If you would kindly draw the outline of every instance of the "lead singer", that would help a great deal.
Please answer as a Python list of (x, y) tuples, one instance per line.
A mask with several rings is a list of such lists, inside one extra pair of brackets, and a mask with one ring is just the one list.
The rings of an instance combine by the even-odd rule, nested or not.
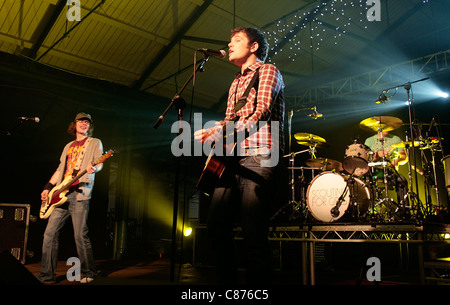
[[(212, 195), (208, 221), (208, 230), (215, 256), (219, 284), (238, 284), (238, 272), (239, 261), (234, 243), (233, 226), (236, 222), (242, 225), (245, 247), (243, 261), (247, 268), (247, 284), (270, 284), (272, 280), (272, 254), (268, 239), (269, 218), (279, 191), (278, 183), (282, 174), (282, 162), (278, 161), (270, 166), (261, 166), (261, 163), (271, 158), (274, 151), (280, 156), (284, 149), (283, 130), (285, 105), (284, 100), (284, 82), (279, 70), (273, 64), (265, 64), (268, 50), (268, 43), (264, 35), (260, 30), (252, 28), (236, 28), (231, 31), (231, 40), (229, 44), (229, 61), (239, 67), (240, 71), (236, 76), (230, 87), (224, 121), (233, 121), (238, 118), (235, 130), (239, 132), (248, 132), (249, 136), (240, 143), (240, 154), (230, 160)], [(198, 130), (194, 134), (195, 139), (203, 143), (216, 142), (222, 135), (219, 128)], [(241, 109), (235, 110), (239, 98), (243, 96), (257, 70), (260, 76), (250, 91)], [(278, 143), (271, 138), (280, 138)], [(219, 122), (216, 126), (220, 126), (225, 122)], [(276, 137), (271, 132), (278, 132)], [(255, 131), (255, 125), (260, 127)]]

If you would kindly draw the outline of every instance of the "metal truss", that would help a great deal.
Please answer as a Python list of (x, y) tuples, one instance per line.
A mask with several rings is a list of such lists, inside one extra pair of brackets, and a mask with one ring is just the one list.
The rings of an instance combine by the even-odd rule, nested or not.
[[(321, 242), (376, 242), (387, 243), (391, 242), (396, 243), (431, 243), (435, 242), (442, 243), (450, 243), (450, 226), (446, 225), (434, 227), (410, 224), (351, 224), (341, 223), (339, 224), (334, 224), (287, 226), (273, 226), (269, 228), (268, 240), (277, 241)], [(240, 226), (234, 228), (234, 238), (241, 241), (245, 236)], [(206, 227), (197, 227), (197, 229), (203, 229)]]
[(304, 105), (317, 104), (330, 99), (362, 92), (372, 89), (378, 89), (387, 87), (395, 83), (399, 83), (407, 79), (413, 80), (417, 78), (429, 76), (434, 73), (443, 71), (449, 69), (450, 50), (446, 50), (419, 58), (407, 61), (394, 65), (382, 68), (361, 74), (337, 80), (305, 90), (300, 94), (293, 96), (287, 96), (285, 101), (292, 107)]
[[(352, 225), (341, 224), (337, 225), (325, 225), (293, 227), (274, 227), (269, 230), (269, 240), (286, 241), (319, 242), (384, 242), (407, 243), (420, 243), (423, 239), (419, 236), (423, 231), (423, 227), (411, 225), (380, 225), (376, 226), (368, 225)], [(241, 231), (234, 231), (237, 233), (236, 237), (240, 238)]]

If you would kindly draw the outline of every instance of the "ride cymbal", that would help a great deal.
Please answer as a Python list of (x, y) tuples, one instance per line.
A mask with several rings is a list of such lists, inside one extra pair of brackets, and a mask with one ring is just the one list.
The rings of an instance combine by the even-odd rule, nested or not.
[(401, 119), (395, 117), (387, 116), (374, 116), (361, 121), (359, 125), (361, 129), (372, 132), (385, 131), (391, 131), (397, 129), (402, 126), (403, 123)]

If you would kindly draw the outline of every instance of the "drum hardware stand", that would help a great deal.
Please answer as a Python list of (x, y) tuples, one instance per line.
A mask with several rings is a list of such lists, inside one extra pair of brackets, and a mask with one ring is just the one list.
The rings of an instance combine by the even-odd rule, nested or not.
[[(424, 187), (426, 202), (423, 215), (426, 217), (432, 214), (433, 209), (433, 205), (431, 195), (431, 189), (436, 190), (436, 199), (439, 200), (439, 195), (437, 189), (437, 177), (435, 172), (432, 177), (430, 165), (430, 162), (425, 153), (421, 148), (421, 161), (423, 173), (422, 174), (425, 180)], [(434, 168), (435, 157), (433, 150), (432, 153), (432, 163)]]
[(436, 166), (435, 151), (432, 146), (431, 150), (432, 160), (433, 171), (434, 179), (434, 186), (432, 187), (435, 191), (436, 197), (436, 203), (438, 208), (441, 206), (440, 201), (440, 199), (438, 185), (437, 171)]
[(384, 198), (380, 200), (377, 204), (378, 205), (385, 203), (386, 207), (387, 215), (387, 219), (391, 219), (392, 215), (391, 214), (391, 208), (393, 201), (389, 196), (388, 174), (387, 167), (387, 159), (384, 153), (384, 143), (385, 139), (382, 132), (383, 132), (382, 128), (379, 128), (378, 132), (379, 132), (381, 136), (380, 140), (381, 144), (381, 149), (383, 153), (382, 161), (383, 173), (384, 192), (385, 194)]
[[(417, 193), (412, 192), (410, 186), (412, 187), (413, 183), (412, 182), (412, 166), (411, 161), (412, 160), (408, 159), (408, 177), (409, 179), (408, 190), (407, 194), (403, 197), (403, 202), (405, 202), (404, 209), (408, 209), (413, 210), (415, 206), (417, 210), (417, 214), (419, 211), (420, 200)], [(407, 151), (408, 156), (411, 156), (410, 150), (410, 146), (407, 144), (405, 147)], [(417, 181), (417, 171), (416, 170), (415, 171), (416, 183)], [(410, 141), (408, 140), (408, 134), (406, 134), (406, 142)], [(414, 141), (412, 142), (413, 146), (413, 151), (414, 149)], [(406, 199), (409, 205), (407, 207), (406, 203)], [(416, 165), (414, 165), (415, 170), (416, 168)]]
[(372, 198), (371, 202), (372, 208), (370, 215), (370, 221), (376, 221), (378, 220), (375, 214), (375, 208), (377, 204), (375, 203), (377, 196), (378, 192), (377, 194), (378, 187), (377, 189), (376, 181), (373, 178), (373, 174), (372, 170), (369, 164), (369, 184), (371, 192)]
[[(293, 211), (290, 216), (288, 220), (292, 220), (298, 217), (298, 213), (305, 210), (305, 198), (303, 188), (304, 180), (304, 176), (303, 167), (295, 167), (295, 157), (297, 154), (301, 154), (309, 151), (311, 155), (316, 148), (310, 148), (305, 150), (297, 152), (293, 152), (283, 156), (284, 157), (289, 157), (290, 181), (289, 183), (290, 187), (290, 198), (289, 202), (279, 209), (270, 219), (271, 221), (275, 219), (278, 215), (288, 207), (291, 206)], [(300, 168), (301, 172), (301, 181), (302, 187), (301, 198), (300, 202), (296, 200), (295, 187), (295, 170)]]
[(435, 191), (436, 195), (436, 199), (437, 209), (441, 208), (440, 196), (439, 195), (438, 182), (436, 165), (435, 152), (437, 151), (441, 151), (443, 157), (444, 155), (442, 141), (441, 137), (440, 137), (438, 125), (436, 121), (435, 117), (433, 117), (428, 130), (426, 133), (427, 142), (427, 146), (430, 145), (430, 139), (428, 134), (433, 126), (433, 124), (435, 125), (438, 138), (439, 148), (436, 149), (436, 145), (431, 144), (430, 151), (431, 149), (432, 163), (433, 169), (434, 187), (432, 187)]
[[(311, 147), (302, 151), (296, 152), (292, 152), (292, 124), (293, 110), (290, 110), (288, 116), (289, 146), (289, 154), (282, 157), (289, 157), (289, 161), (290, 177), (289, 176), (290, 184), (290, 201), (278, 210), (270, 219), (271, 221), (275, 219), (286, 207), (292, 206), (293, 211), (290, 216), (288, 220), (292, 220), (298, 217), (297, 214), (301, 211), (299, 210), (305, 211), (305, 198), (303, 188), (303, 184), (302, 186), (301, 199), (300, 203), (296, 200), (295, 189), (295, 168), (295, 156), (302, 153), (309, 152), (311, 156), (315, 156), (315, 147)], [(304, 175), (303, 168), (297, 168), (301, 170), (301, 183), (304, 184)], [(306, 108), (301, 110), (307, 110)]]

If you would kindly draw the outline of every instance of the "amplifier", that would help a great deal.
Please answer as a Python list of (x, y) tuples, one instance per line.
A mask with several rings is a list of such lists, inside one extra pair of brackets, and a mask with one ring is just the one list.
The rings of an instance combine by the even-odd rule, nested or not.
[(27, 244), (30, 215), (30, 204), (22, 204), (0, 203), (0, 251), (8, 251), (19, 261), (24, 265), (27, 255)]

